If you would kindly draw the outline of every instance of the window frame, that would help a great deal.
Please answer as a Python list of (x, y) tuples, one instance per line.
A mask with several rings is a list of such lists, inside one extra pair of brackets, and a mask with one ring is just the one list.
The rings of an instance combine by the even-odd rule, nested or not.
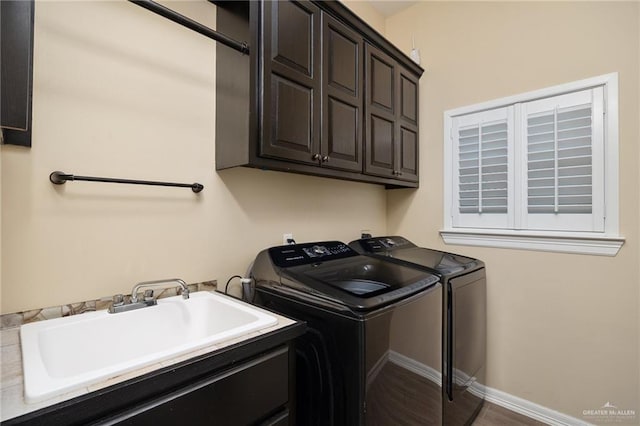
[[(619, 194), (618, 161), (619, 157), (618, 142), (618, 73), (610, 73), (604, 75), (568, 83), (450, 110), (444, 112), (444, 228), (439, 232), (445, 243), (478, 246), (536, 250), (558, 252), (615, 256), (624, 242), (624, 238), (619, 236)], [(562, 231), (498, 228), (475, 228), (454, 226), (454, 217), (456, 209), (454, 191), (456, 187), (455, 164), (457, 158), (453, 141), (453, 122), (456, 117), (525, 103), (598, 87), (603, 87), (605, 116), (604, 123), (604, 227), (602, 232)], [(520, 134), (515, 134), (513, 158), (517, 161), (525, 161), (526, 145)], [(522, 192), (527, 184), (514, 174), (509, 186), (518, 188), (514, 193), (515, 203), (523, 204), (522, 197), (526, 197), (526, 192)], [(520, 123), (523, 118), (518, 113), (516, 108), (515, 121)]]

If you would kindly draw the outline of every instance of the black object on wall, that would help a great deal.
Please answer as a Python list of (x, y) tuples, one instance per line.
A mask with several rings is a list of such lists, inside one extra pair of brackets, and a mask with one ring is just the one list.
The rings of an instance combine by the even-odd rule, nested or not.
[(200, 193), (205, 187), (199, 183), (188, 184), (186, 183), (177, 183), (156, 181), (136, 180), (116, 178), (93, 177), (87, 176), (78, 176), (71, 174), (67, 174), (60, 171), (55, 171), (50, 174), (49, 179), (53, 184), (59, 185), (63, 184), (67, 181), (88, 181), (93, 182), (114, 183), (127, 184), (144, 185), (157, 186), (178, 187), (191, 188), (194, 193)]
[(2, 129), (4, 143), (31, 147), (32, 125), (33, 53), (34, 5), (34, 0), (2, 0), (0, 4), (0, 125)]

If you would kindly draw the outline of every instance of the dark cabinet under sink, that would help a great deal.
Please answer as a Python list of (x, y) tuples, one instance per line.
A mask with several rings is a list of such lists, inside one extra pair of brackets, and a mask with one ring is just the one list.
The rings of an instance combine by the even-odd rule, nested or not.
[(98, 425), (118, 425), (135, 426), (158, 425), (175, 425), (188, 424), (192, 426), (204, 425), (233, 426), (260, 424), (288, 424), (288, 408), (289, 392), (288, 383), (289, 359), (287, 347), (282, 347), (222, 372), (215, 373), (208, 377), (126, 410), (105, 420), (93, 424)]

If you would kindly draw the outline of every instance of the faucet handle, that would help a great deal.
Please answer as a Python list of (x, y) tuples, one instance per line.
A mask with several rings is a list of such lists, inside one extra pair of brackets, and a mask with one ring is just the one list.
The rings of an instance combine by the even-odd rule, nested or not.
[(112, 306), (123, 306), (124, 304), (124, 296), (121, 294), (117, 294), (113, 296), (112, 301)]
[(154, 299), (154, 291), (151, 289), (147, 289), (144, 293), (144, 301), (150, 301)]

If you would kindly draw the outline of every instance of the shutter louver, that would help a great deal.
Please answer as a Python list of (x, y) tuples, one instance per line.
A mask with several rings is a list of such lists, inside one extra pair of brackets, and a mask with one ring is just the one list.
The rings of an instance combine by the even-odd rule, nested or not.
[(527, 115), (527, 155), (528, 213), (592, 213), (592, 110), (591, 103), (564, 108), (559, 108)]
[(508, 130), (507, 119), (488, 123), (481, 123), (476, 125), (458, 128), (459, 163), (459, 213), (507, 213), (508, 203)]

